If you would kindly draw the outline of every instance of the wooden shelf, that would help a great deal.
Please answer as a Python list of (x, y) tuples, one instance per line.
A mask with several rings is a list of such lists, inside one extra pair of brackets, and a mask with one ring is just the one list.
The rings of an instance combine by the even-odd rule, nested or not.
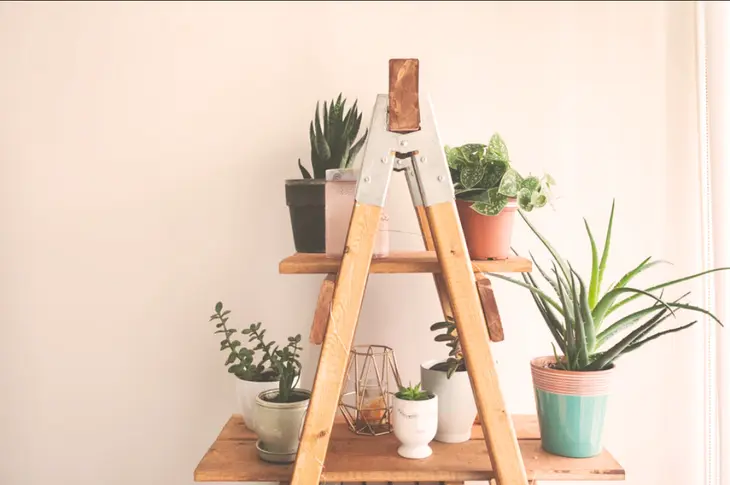
[[(479, 426), (475, 426), (470, 442), (456, 444), (430, 443), (434, 454), (425, 460), (411, 460), (400, 457), (397, 453), (398, 442), (393, 434), (378, 437), (360, 436), (349, 431), (344, 423), (339, 420), (334, 424), (321, 482), (402, 481), (444, 481), (489, 480), (494, 476)], [(253, 481), (290, 481), (293, 465), (279, 465), (263, 462), (258, 457), (255, 445), (256, 435), (247, 429), (239, 415), (233, 415), (194, 471), (194, 481), (205, 482)], [(514, 424), (529, 480), (587, 480), (592, 481), (625, 480), (625, 471), (607, 450), (592, 458), (574, 459), (548, 454), (540, 446), (538, 425), (535, 416), (514, 415)]]
[[(384, 258), (373, 258), (371, 262), (370, 273), (441, 273), (435, 251), (415, 251), (413, 252), (395, 252)], [(284, 274), (332, 274), (338, 272), (341, 258), (329, 258), (323, 253), (296, 253), (282, 260), (279, 265), (279, 273)], [(471, 261), (475, 272), (531, 272), (532, 264), (529, 259), (521, 257), (512, 257), (505, 260), (490, 261), (486, 260), (479, 260)]]

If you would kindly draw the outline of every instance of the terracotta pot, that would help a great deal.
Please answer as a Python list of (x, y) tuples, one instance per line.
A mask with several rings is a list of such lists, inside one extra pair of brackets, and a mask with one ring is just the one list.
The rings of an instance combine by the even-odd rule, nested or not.
[(510, 255), (511, 238), (515, 212), (517, 208), (516, 202), (512, 200), (497, 216), (486, 216), (478, 213), (471, 208), (472, 202), (457, 199), (456, 203), (470, 257), (479, 260), (485, 260), (489, 259), (496, 260), (507, 259)]

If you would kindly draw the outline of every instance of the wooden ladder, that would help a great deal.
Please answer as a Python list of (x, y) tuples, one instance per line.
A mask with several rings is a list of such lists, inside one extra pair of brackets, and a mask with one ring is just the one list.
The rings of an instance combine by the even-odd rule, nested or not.
[[(489, 455), (498, 485), (527, 485), (528, 481), (513, 425), (504, 403), (489, 342), (489, 332), (495, 341), (501, 339), (496, 307), (488, 281), (480, 275), (476, 277), (467, 249), (457, 213), (453, 186), (443, 147), (438, 134), (430, 102), (421, 103), (419, 99), (418, 74), (418, 59), (392, 59), (389, 66), (389, 95), (377, 95), (357, 187), (355, 201), (342, 259), (336, 277), (325, 279), (315, 320), (326, 321), (320, 358), (291, 481), (291, 485), (315, 485), (320, 481), (352, 344), (370, 269), (375, 239), (392, 172), (405, 172), (426, 248), (437, 253), (438, 271), (434, 271), (434, 278), (444, 315), (455, 319)], [(494, 313), (488, 332), (485, 310)], [(312, 338), (319, 340), (320, 325), (314, 325)]]

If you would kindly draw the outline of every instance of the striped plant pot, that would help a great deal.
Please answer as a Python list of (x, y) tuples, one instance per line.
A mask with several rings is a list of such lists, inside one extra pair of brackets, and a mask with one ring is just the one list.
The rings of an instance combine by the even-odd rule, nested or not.
[(554, 357), (540, 357), (530, 361), (543, 449), (552, 454), (574, 458), (584, 458), (597, 455), (601, 452), (604, 421), (613, 369), (593, 372), (583, 372), (556, 370), (548, 366), (556, 362)]

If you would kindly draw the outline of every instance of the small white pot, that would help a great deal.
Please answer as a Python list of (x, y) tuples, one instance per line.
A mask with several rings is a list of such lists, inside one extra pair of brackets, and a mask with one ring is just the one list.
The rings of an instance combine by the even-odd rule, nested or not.
[(240, 412), (247, 428), (254, 430), (254, 419), (253, 419), (256, 400), (257, 396), (262, 392), (271, 389), (277, 389), (279, 384), (278, 381), (258, 382), (260, 381), (249, 381), (236, 378), (236, 394)]
[(279, 393), (278, 389), (267, 390), (259, 394), (256, 399), (256, 406), (254, 416), (254, 429), (265, 451), (275, 454), (292, 454), (292, 458), (297, 451), (301, 432), (310, 400), (311, 392), (307, 390), (295, 388), (292, 392), (306, 396), (304, 400), (286, 403), (270, 402), (264, 398), (274, 397)]
[(430, 370), (432, 366), (445, 361), (441, 360), (432, 360), (422, 363), (421, 368), (421, 382), (422, 388), (428, 390), (437, 395), (439, 400), (438, 411), (438, 429), (435, 437), (437, 441), (448, 443), (458, 443), (467, 441), (471, 438), (472, 427), (477, 415), (477, 409), (467, 371), (456, 371), (448, 380), (446, 371)]
[(429, 445), (436, 433), (438, 414), (438, 397), (434, 395), (431, 399), (419, 401), (404, 400), (394, 396), (393, 405), (393, 422), (394, 434), (401, 443), (397, 451), (401, 457), (413, 459), (422, 459), (431, 455), (432, 451)]

